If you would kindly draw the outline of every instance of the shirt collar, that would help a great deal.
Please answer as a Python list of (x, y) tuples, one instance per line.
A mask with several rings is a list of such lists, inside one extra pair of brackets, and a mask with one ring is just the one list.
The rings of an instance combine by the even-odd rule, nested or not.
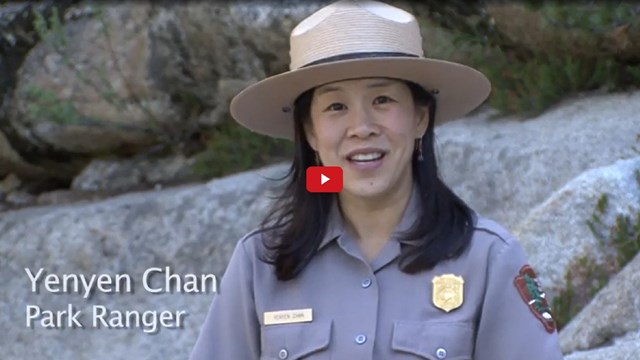
[(392, 239), (396, 239), (404, 233), (410, 230), (414, 225), (418, 218), (420, 212), (421, 206), (420, 192), (417, 185), (414, 182), (409, 200), (406, 206), (400, 221), (392, 233), (391, 236)]
[[(417, 219), (421, 204), (420, 199), (420, 193), (417, 185), (414, 183), (409, 200), (400, 221), (394, 230), (391, 235), (391, 239), (396, 239), (411, 228)], [(321, 249), (334, 240), (341, 236), (346, 230), (343, 216), (342, 216), (336, 196), (333, 199), (331, 207), (328, 216), (327, 228), (324, 236), (320, 244), (319, 249)]]
[(327, 227), (323, 238), (320, 244), (319, 249), (321, 249), (334, 240), (340, 236), (345, 232), (344, 220), (340, 211), (337, 196), (333, 196), (332, 202), (327, 221)]

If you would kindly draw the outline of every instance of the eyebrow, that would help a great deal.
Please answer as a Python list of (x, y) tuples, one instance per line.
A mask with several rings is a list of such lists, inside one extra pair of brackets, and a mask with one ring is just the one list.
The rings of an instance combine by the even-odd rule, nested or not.
[[(384, 80), (375, 82), (366, 85), (367, 88), (373, 88), (386, 87), (392, 85), (392, 83), (388, 80)], [(343, 88), (339, 86), (332, 86), (328, 85), (323, 87), (318, 90), (317, 95), (321, 95), (329, 92), (341, 90)]]

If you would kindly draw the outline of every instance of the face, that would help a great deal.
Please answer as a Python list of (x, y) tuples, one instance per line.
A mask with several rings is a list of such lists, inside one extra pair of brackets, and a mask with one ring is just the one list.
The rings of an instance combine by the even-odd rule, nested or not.
[(426, 108), (416, 106), (409, 88), (403, 81), (381, 78), (369, 78), (336, 82), (316, 88), (313, 95), (310, 112), (311, 121), (305, 126), (305, 132), (310, 145), (318, 154), (324, 166), (340, 166), (343, 170), (343, 194), (364, 198), (374, 198), (387, 196), (400, 189), (409, 190), (412, 182), (411, 162), (414, 151), (415, 141), (423, 135), (428, 125), (428, 113)]

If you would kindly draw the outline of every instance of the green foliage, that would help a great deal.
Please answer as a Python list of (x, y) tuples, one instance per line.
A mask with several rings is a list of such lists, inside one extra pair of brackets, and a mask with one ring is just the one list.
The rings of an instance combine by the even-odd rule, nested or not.
[(601, 218), (601, 217), (606, 211), (608, 204), (609, 199), (607, 194), (602, 194), (598, 200), (596, 204), (595, 211), (591, 215), (590, 219), (587, 220), (587, 225), (592, 233), (597, 235), (600, 240), (603, 236), (600, 229), (601, 229), (605, 226)]
[(594, 90), (615, 91), (628, 89), (640, 84), (640, 66), (620, 63), (610, 58), (582, 58), (574, 57), (570, 54), (539, 54), (528, 59), (522, 60), (500, 50), (496, 50), (488, 59), (486, 56), (473, 58), (469, 61), (470, 65), (477, 68), (487, 75), (493, 86), (493, 91), (488, 103), (504, 114), (536, 115), (568, 96), (581, 92)]
[(617, 251), (616, 261), (622, 267), (632, 260), (640, 250), (640, 211), (634, 217), (628, 216), (618, 216), (613, 227), (612, 232), (611, 241)]
[[(68, 38), (65, 33), (58, 10), (54, 7), (48, 20), (38, 11), (34, 10), (34, 27), (42, 40), (51, 47), (51, 49), (61, 56), (64, 64), (68, 67), (81, 82), (95, 90), (100, 94), (111, 104), (120, 109), (124, 108), (124, 100), (117, 97), (115, 90), (106, 75), (106, 70), (103, 68), (91, 67), (86, 70), (81, 70), (74, 62), (71, 56)], [(97, 74), (100, 82), (96, 82), (87, 77), (85, 73), (90, 73)], [(102, 23), (102, 30), (103, 34), (108, 32), (105, 28), (104, 19), (101, 19)], [(104, 14), (100, 11), (97, 11), (98, 14)]]
[[(124, 75), (120, 66), (120, 62), (113, 49), (103, 8), (96, 4), (91, 4), (96, 19), (100, 21), (100, 29), (110, 56), (110, 62), (127, 90), (125, 95), (118, 94), (114, 85), (114, 79), (109, 78), (108, 73), (105, 66), (86, 65), (81, 68), (73, 59), (68, 37), (65, 33), (61, 17), (57, 8), (54, 6), (49, 17), (34, 9), (34, 28), (43, 42), (60, 55), (63, 63), (81, 83), (91, 89), (114, 108), (122, 113), (131, 105), (136, 107), (145, 115), (149, 125), (155, 130), (156, 135), (163, 144), (178, 148), (178, 144), (183, 138), (183, 134), (159, 120), (155, 114), (146, 106), (143, 99), (133, 91), (133, 87), (128, 78)], [(69, 100), (58, 100), (61, 104), (52, 107), (44, 106), (40, 103), (29, 104), (28, 108), (31, 115), (37, 114), (41, 119), (46, 119), (62, 123), (77, 123), (80, 119)], [(41, 90), (34, 91), (33, 87), (30, 91), (33, 99), (41, 101), (45, 99), (45, 104), (56, 103), (55, 97), (52, 93)], [(93, 120), (92, 125), (101, 124), (106, 126), (110, 125), (98, 120)], [(72, 116), (63, 120), (62, 116)]]
[[(531, 11), (527, 23), (539, 23), (538, 27), (532, 26), (528, 34), (520, 35), (530, 43), (520, 44), (500, 31), (510, 26), (501, 23), (502, 27), (494, 27), (488, 19), (489, 25), (477, 26), (460, 25), (448, 33), (456, 40), (446, 38), (441, 41), (452, 43), (446, 49), (439, 49), (448, 45), (437, 44), (437, 57), (459, 61), (476, 68), (485, 73), (492, 83), (492, 93), (487, 103), (504, 114), (537, 115), (563, 99), (582, 92), (598, 91), (607, 92), (624, 91), (637, 88), (640, 84), (640, 64), (637, 55), (632, 60), (627, 53), (626, 58), (617, 51), (625, 41), (633, 41), (639, 35), (628, 28), (637, 26), (640, 9), (633, 4), (619, 3), (589, 3), (538, 1), (525, 1)], [(628, 38), (629, 32), (635, 34)], [(459, 56), (450, 56), (455, 52)]]
[(217, 177), (262, 166), (281, 160), (289, 159), (293, 152), (292, 142), (285, 140), (275, 139), (254, 133), (232, 121), (227, 121), (215, 127), (207, 142), (206, 150), (198, 154), (193, 169), (193, 173), (206, 178)]
[[(565, 325), (608, 283), (609, 279), (631, 261), (640, 251), (640, 211), (632, 215), (619, 214), (612, 225), (606, 225), (602, 218), (608, 209), (609, 198), (604, 193), (598, 200), (591, 217), (587, 221), (587, 226), (603, 247), (612, 250), (608, 253), (602, 254), (602, 258), (597, 260), (593, 255), (584, 255), (569, 265), (565, 278), (566, 284), (564, 288), (557, 288), (553, 290), (558, 294), (554, 298), (552, 306), (559, 330)], [(636, 169), (635, 178), (640, 188), (640, 171)]]
[[(587, 220), (587, 224), (593, 235), (599, 240), (601, 244), (611, 247), (615, 251), (611, 259), (618, 269), (622, 268), (640, 252), (640, 212), (633, 214), (619, 214), (612, 225), (608, 226), (600, 219), (605, 213), (608, 208), (607, 194), (603, 194), (599, 200), (595, 210), (591, 218)], [(640, 170), (636, 170), (634, 174), (638, 185), (640, 188)]]
[(50, 17), (47, 19), (41, 12), (34, 9), (33, 11), (34, 19), (34, 28), (42, 40), (49, 44), (54, 48), (62, 48), (66, 47), (68, 43), (65, 35), (58, 9), (57, 7), (53, 7)]
[(577, 259), (569, 265), (569, 269), (565, 275), (565, 286), (562, 288), (556, 288), (552, 290), (557, 294), (554, 298), (551, 306), (558, 329), (561, 329), (590, 302), (593, 297), (606, 285), (609, 280), (612, 269), (611, 264), (604, 264), (597, 262), (591, 255), (585, 255)]
[(568, 29), (575, 29), (584, 30), (594, 34), (605, 33), (622, 24), (627, 24), (637, 21), (637, 10), (635, 5), (619, 2), (602, 2), (596, 6), (592, 6), (585, 4), (581, 6), (575, 3), (550, 2), (546, 2), (537, 9), (544, 19), (546, 25)]
[(28, 101), (27, 110), (30, 116), (36, 119), (40, 119), (45, 118), (59, 124), (75, 124), (79, 123), (81, 119), (73, 104), (69, 100), (61, 101), (54, 92), (43, 89), (29, 83), (25, 88), (25, 94)]
[[(539, 13), (540, 28), (531, 31), (551, 29), (557, 32), (558, 36), (553, 49), (542, 48), (522, 53), (523, 48), (492, 28), (486, 11), (478, 19), (468, 15), (474, 12), (444, 12), (440, 23), (459, 24), (458, 31), (454, 31), (455, 26), (433, 27), (439, 38), (432, 44), (428, 44), (429, 55), (465, 63), (478, 69), (487, 75), (493, 86), (488, 104), (505, 114), (536, 115), (568, 96), (586, 91), (616, 91), (629, 89), (640, 85), (640, 64), (607, 56), (583, 53), (579, 47), (571, 46), (573, 40), (588, 41), (602, 37), (637, 21), (639, 9), (634, 5), (623, 3), (582, 4), (542, 1), (524, 1)], [(41, 39), (62, 56), (64, 65), (71, 69), (79, 81), (94, 91), (115, 108), (124, 111), (129, 106), (137, 106), (148, 118), (149, 124), (155, 125), (160, 141), (175, 149), (194, 132), (167, 127), (148, 108), (123, 74), (111, 45), (111, 38), (104, 8), (92, 3), (94, 16), (100, 23), (100, 30), (111, 57), (110, 62), (127, 90), (126, 94), (117, 93), (105, 68), (91, 65), (82, 69), (72, 60), (69, 40), (65, 33), (60, 14), (56, 8), (47, 16), (35, 11), (34, 26)], [(275, 161), (292, 152), (289, 141), (277, 140), (254, 134), (232, 123), (226, 122), (209, 134), (205, 149), (198, 157), (195, 170), (208, 177), (225, 175)], [(57, 99), (53, 92), (31, 86), (25, 89), (30, 103), (27, 108), (31, 116), (64, 124), (76, 123), (82, 120), (70, 101)], [(185, 109), (188, 117), (196, 117), (205, 110), (205, 106), (195, 94), (172, 94), (176, 104)], [(479, 10), (484, 5), (474, 4)], [(640, 146), (634, 150), (640, 154)]]

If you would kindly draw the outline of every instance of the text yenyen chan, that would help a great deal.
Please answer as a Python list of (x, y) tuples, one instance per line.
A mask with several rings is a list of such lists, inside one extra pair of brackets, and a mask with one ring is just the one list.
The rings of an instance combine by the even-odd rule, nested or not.
[[(50, 293), (70, 294), (75, 293), (80, 294), (86, 299), (94, 293), (99, 292), (112, 294), (117, 293), (133, 293), (135, 288), (135, 282), (130, 274), (92, 274), (88, 276), (84, 274), (61, 274), (47, 273), (43, 267), (34, 272), (30, 268), (25, 268), (30, 284), (31, 291), (40, 294), (43, 290)], [(178, 274), (173, 272), (169, 266), (163, 268), (151, 267), (145, 270), (141, 277), (142, 286), (145, 291), (152, 294), (169, 293), (182, 293), (193, 294), (217, 292), (218, 287), (216, 275), (210, 274)]]

